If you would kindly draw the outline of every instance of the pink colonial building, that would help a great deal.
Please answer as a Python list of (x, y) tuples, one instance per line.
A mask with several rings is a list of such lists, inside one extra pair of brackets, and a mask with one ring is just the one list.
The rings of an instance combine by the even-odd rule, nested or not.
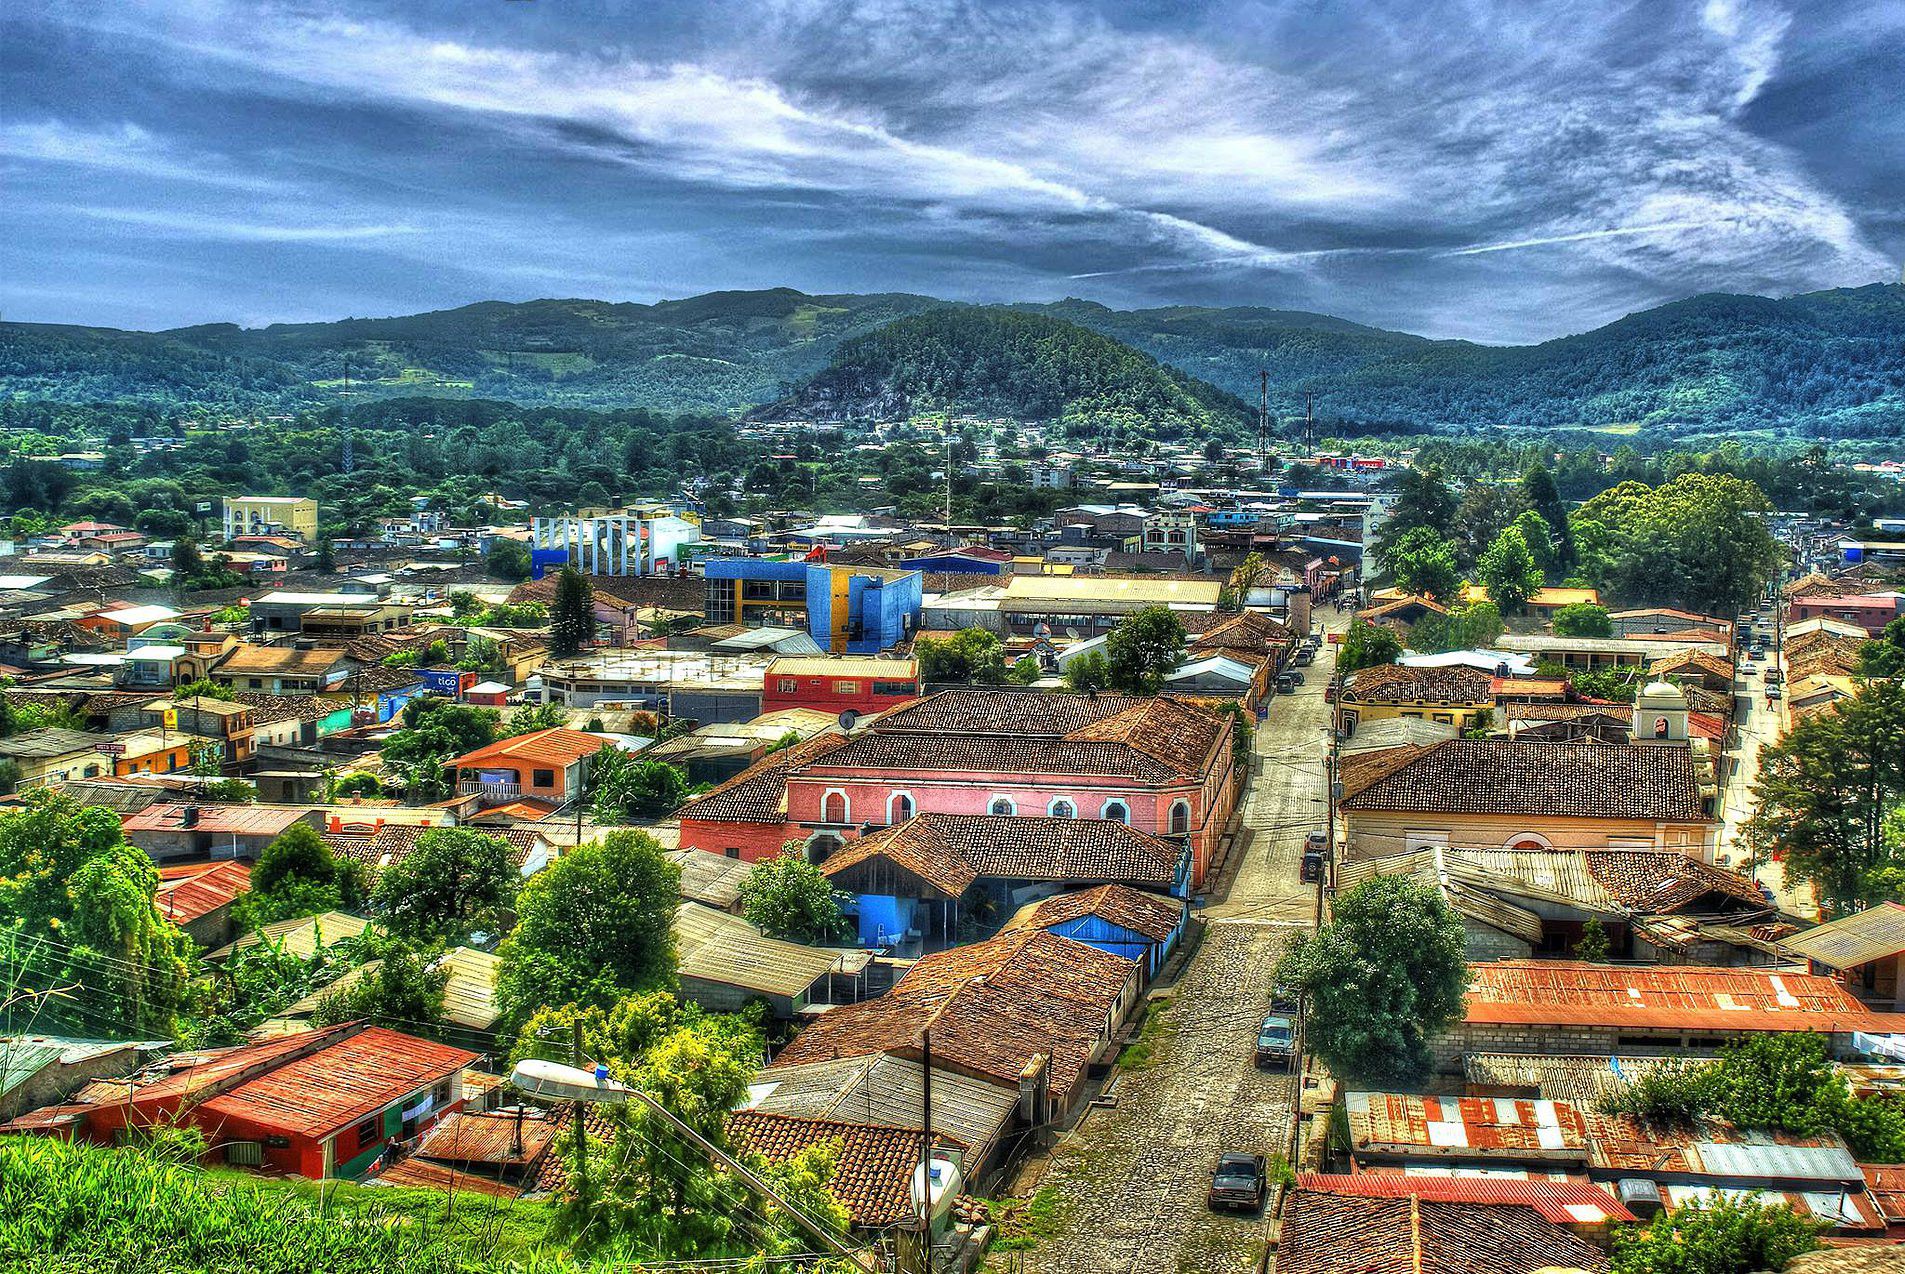
[(1045, 694), (1015, 690), (946, 691), (885, 714), (863, 732), (806, 749), (798, 759), (773, 757), (681, 810), (681, 844), (752, 860), (774, 853), (784, 842), (799, 840), (817, 862), (864, 832), (900, 823), (919, 813), (1110, 819), (1191, 845), (1192, 887), (1199, 885), (1237, 796), (1242, 777), (1232, 764), (1232, 715), (1179, 699)]

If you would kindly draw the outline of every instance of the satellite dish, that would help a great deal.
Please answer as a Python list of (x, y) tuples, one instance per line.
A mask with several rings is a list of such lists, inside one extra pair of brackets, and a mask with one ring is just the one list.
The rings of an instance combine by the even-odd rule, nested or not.
[(1080, 639), (1080, 635), (1076, 628), (1072, 626), (1067, 626), (1065, 630), (1065, 635), (1071, 640), (1076, 641)]
[(853, 709), (846, 709), (839, 714), (838, 723), (843, 732), (850, 732), (856, 728), (860, 718), (860, 713)]

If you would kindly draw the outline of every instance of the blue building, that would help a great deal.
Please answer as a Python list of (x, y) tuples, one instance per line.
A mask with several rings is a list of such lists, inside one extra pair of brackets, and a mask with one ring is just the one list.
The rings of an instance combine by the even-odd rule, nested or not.
[(791, 627), (806, 630), (823, 649), (834, 654), (876, 654), (897, 645), (918, 629), (923, 603), (923, 576), (920, 571), (748, 558), (715, 558), (705, 562), (706, 614), (709, 623)]
[(1026, 906), (1009, 922), (1008, 929), (1037, 928), (1084, 943), (1141, 964), (1147, 982), (1156, 976), (1181, 941), (1188, 921), (1188, 903), (1182, 898), (1162, 896), (1118, 885), (1107, 885), (1088, 890), (1057, 894)]

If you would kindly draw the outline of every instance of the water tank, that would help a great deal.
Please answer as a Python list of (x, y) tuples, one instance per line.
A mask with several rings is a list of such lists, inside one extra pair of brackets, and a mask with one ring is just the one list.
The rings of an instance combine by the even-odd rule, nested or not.
[(1655, 1181), (1645, 1178), (1623, 1178), (1616, 1183), (1616, 1194), (1620, 1202), (1638, 1217), (1644, 1220), (1657, 1214), (1662, 1210), (1663, 1205), (1658, 1185)]
[(950, 1160), (934, 1157), (927, 1166), (916, 1167), (912, 1175), (912, 1201), (915, 1215), (920, 1214), (928, 1194), (926, 1175), (929, 1166), (932, 1174), (930, 1220), (936, 1224), (948, 1213), (963, 1187), (963, 1177), (958, 1165)]

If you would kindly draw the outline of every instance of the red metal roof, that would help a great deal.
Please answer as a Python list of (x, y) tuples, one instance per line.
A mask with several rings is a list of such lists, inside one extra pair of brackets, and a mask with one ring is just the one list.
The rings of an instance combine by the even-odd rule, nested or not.
[(611, 743), (602, 735), (558, 727), (503, 739), (456, 758), (448, 764), (463, 768), (478, 768), (485, 765), (512, 763), (539, 765), (561, 769), (584, 757), (592, 756)]
[(1344, 1100), (1352, 1148), (1358, 1153), (1467, 1158), (1489, 1155), (1507, 1159), (1565, 1159), (1585, 1162), (1588, 1156), (1586, 1123), (1580, 1111), (1569, 1102), (1532, 1099), (1435, 1096), (1379, 1092), (1350, 1092)]
[[(260, 807), (249, 805), (214, 805), (154, 804), (125, 818), (122, 825), (125, 832), (162, 832), (193, 831), (222, 834), (275, 836), (302, 819), (309, 812), (302, 809)], [(184, 822), (186, 809), (197, 810), (197, 823), (189, 828)]]
[(1628, 1222), (1638, 1219), (1609, 1192), (1597, 1185), (1574, 1182), (1468, 1177), (1358, 1174), (1350, 1175), (1299, 1173), (1298, 1189), (1372, 1198), (1414, 1196), (1426, 1201), (1529, 1206), (1549, 1221), (1561, 1224), (1592, 1224), (1601, 1219)]
[(162, 870), (162, 879), (155, 894), (155, 901), (161, 913), (176, 924), (187, 924), (231, 903), (251, 889), (251, 864), (238, 860), (227, 860), (214, 863), (193, 864), (190, 873)]
[(318, 1139), (380, 1111), (409, 1094), (455, 1074), (479, 1059), (477, 1054), (377, 1027), (370, 1027), (256, 1077), (204, 1103), (200, 1109), (210, 1114), (238, 1118)]
[(1519, 1024), (1681, 1028), (1741, 1031), (1759, 1030), (1892, 1033), (1905, 1030), (1905, 1014), (1874, 1013), (1831, 978), (1761, 969), (1684, 966), (1621, 966), (1568, 961), (1507, 960), (1469, 965), (1466, 1021), (1476, 1024)]

